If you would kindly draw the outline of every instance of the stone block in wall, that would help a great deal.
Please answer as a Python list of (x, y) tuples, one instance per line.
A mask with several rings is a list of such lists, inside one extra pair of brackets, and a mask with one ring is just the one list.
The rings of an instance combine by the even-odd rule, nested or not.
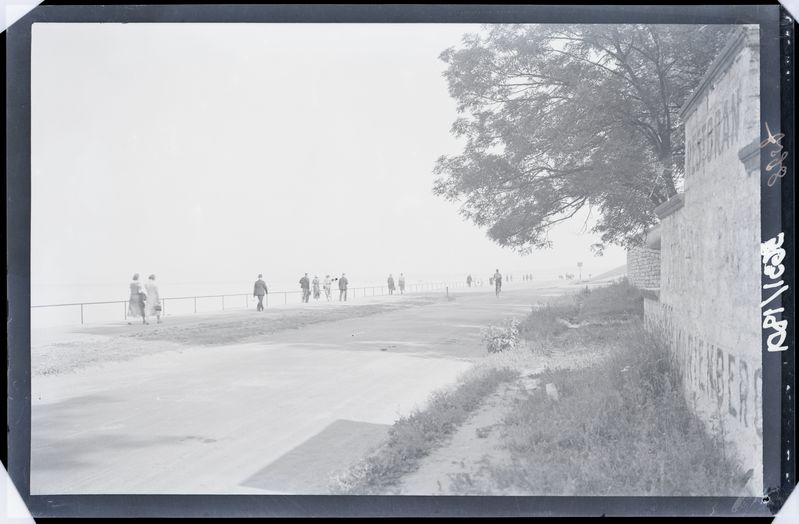
[(652, 249), (645, 247), (633, 247), (628, 249), (627, 254), (627, 268), (628, 278), (629, 282), (639, 288), (646, 289), (658, 289), (660, 286), (660, 250)]

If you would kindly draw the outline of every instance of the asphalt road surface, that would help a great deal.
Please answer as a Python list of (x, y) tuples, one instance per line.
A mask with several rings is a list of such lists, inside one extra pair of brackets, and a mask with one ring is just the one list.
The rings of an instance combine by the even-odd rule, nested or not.
[[(195, 346), (184, 344), (181, 349), (146, 354), (129, 360), (101, 363), (62, 374), (34, 376), (32, 390), (32, 433), (31, 494), (311, 494), (328, 492), (329, 475), (355, 461), (384, 438), (388, 427), (398, 418), (423, 405), (432, 391), (457, 383), (458, 376), (485, 354), (479, 329), (509, 317), (524, 317), (532, 304), (553, 293), (551, 289), (507, 289), (497, 300), (492, 291), (453, 294), (453, 300), (438, 299), (433, 302), (364, 316), (317, 322), (294, 329), (284, 329), (252, 342)], [(245, 322), (257, 313), (251, 310), (225, 314), (225, 319)], [(302, 307), (337, 308), (336, 304), (317, 304)], [(159, 344), (159, 340), (140, 340), (142, 345)], [(173, 322), (185, 330), (188, 320)], [(408, 297), (384, 297), (388, 300), (404, 300)], [(169, 325), (158, 327), (168, 335)], [(132, 329), (126, 325), (111, 330)]]

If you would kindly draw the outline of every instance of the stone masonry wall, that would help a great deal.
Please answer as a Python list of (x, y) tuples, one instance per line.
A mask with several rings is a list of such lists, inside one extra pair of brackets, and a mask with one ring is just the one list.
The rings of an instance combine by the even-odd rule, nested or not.
[(687, 400), (712, 433), (723, 438), (727, 449), (752, 476), (745, 494), (752, 495), (762, 493), (763, 470), (761, 353), (760, 196), (759, 162), (743, 163), (738, 153), (760, 139), (759, 38), (757, 26), (741, 26), (683, 111), (686, 141), (686, 157), (684, 193), (656, 210), (661, 219), (661, 277), (659, 301), (645, 300), (645, 322), (649, 330), (659, 334), (672, 351), (681, 371)]
[(656, 289), (660, 287), (661, 271), (660, 251), (643, 247), (634, 247), (627, 250), (627, 271), (629, 282), (638, 287), (644, 289)]

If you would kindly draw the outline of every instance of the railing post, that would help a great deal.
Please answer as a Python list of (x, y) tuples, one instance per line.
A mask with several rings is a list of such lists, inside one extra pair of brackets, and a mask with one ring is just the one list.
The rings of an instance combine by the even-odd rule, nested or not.
[(82, 303), (80, 304), (81, 320), (81, 324), (84, 324), (84, 304)]
[(287, 292), (282, 293), (284, 294), (284, 305), (287, 304)]
[(196, 315), (197, 311), (197, 296), (193, 297), (194, 303), (194, 312)]
[(225, 296), (223, 295), (221, 296), (222, 302), (222, 309), (224, 312), (225, 308)]
[(127, 320), (127, 314), (128, 308), (127, 301), (123, 301), (124, 312), (123, 310), (124, 319)]

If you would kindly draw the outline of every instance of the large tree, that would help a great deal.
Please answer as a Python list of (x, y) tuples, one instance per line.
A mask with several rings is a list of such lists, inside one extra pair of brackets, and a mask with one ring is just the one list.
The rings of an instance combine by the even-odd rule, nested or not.
[(434, 192), (460, 204), (462, 214), (487, 229), (490, 239), (525, 253), (534, 248), (551, 246), (547, 233), (554, 224), (569, 219), (586, 206), (596, 213), (595, 230), (606, 244), (631, 245), (641, 242), (645, 230), (657, 221), (652, 210), (677, 192), (683, 177), (684, 135), (678, 112), (730, 34), (730, 26), (666, 25), (503, 25), (486, 27), (481, 34), (464, 35), (462, 46), (445, 50), (440, 57), (449, 65), (444, 74), (459, 114), (451, 133), (466, 140), (462, 154), (440, 157), (435, 167)]

